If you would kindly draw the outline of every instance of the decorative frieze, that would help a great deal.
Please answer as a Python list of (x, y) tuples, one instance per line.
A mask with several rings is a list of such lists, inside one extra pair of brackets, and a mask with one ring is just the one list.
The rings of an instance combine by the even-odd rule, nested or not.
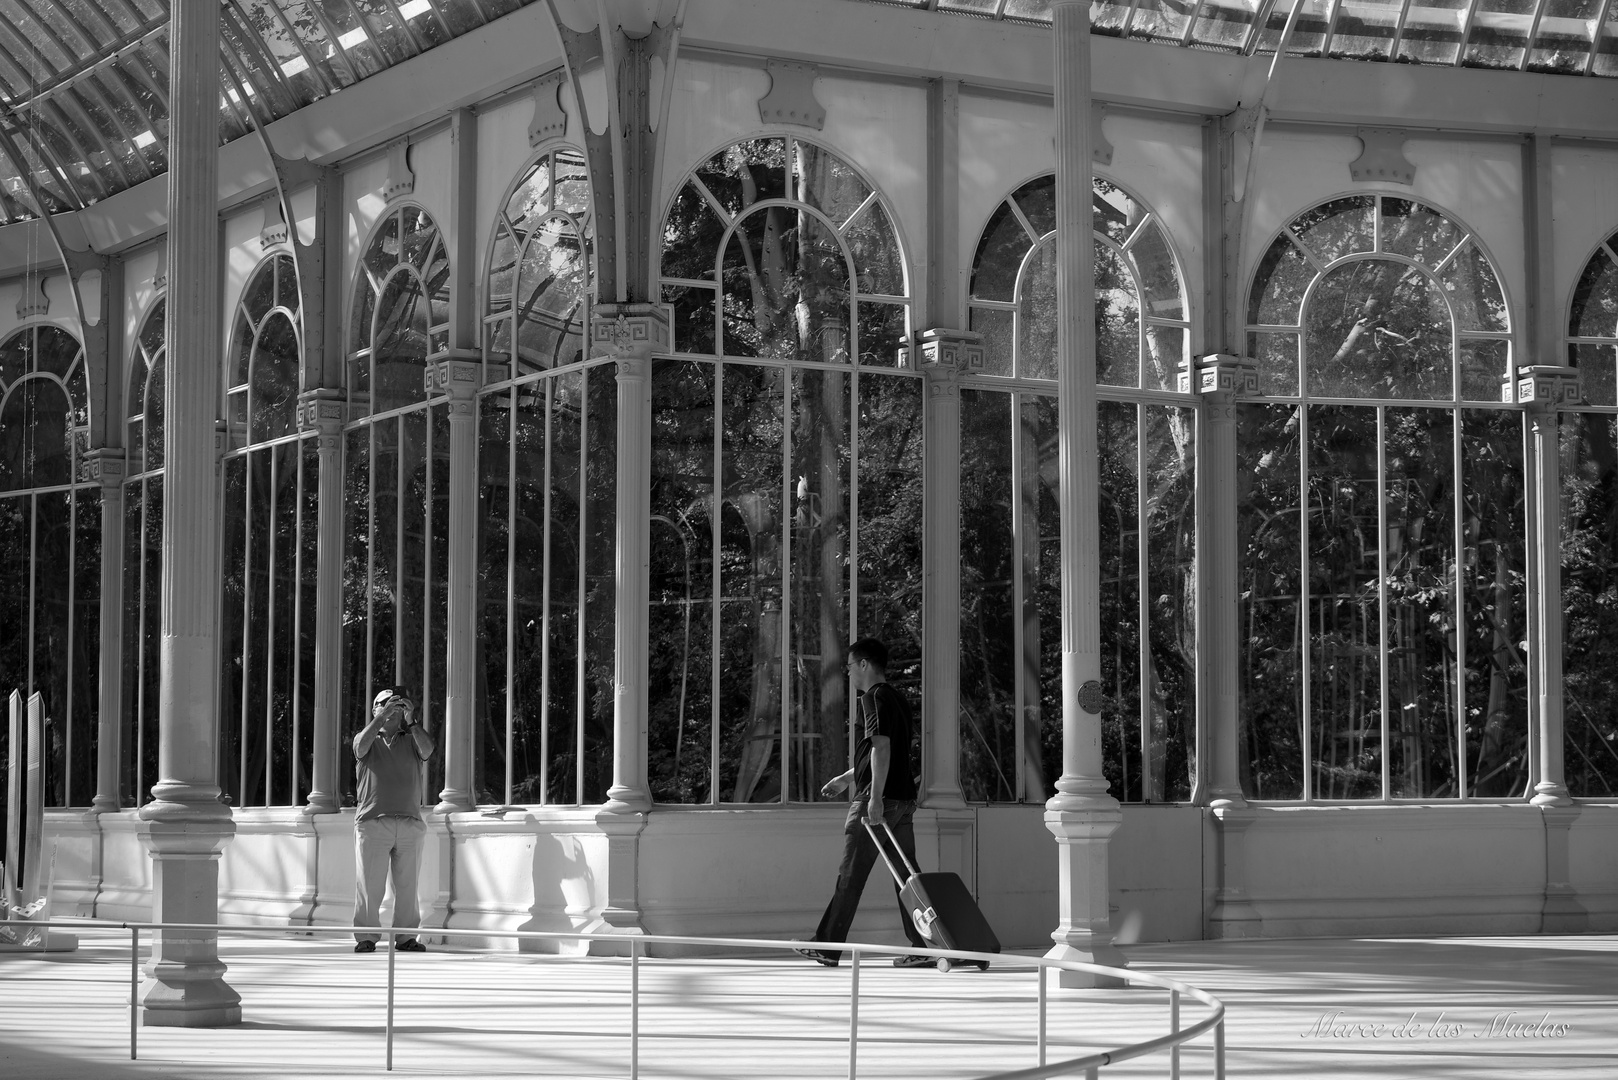
[(813, 94), (813, 85), (818, 75), (817, 66), (771, 59), (766, 62), (766, 70), (771, 79), (771, 89), (757, 101), (761, 120), (764, 124), (793, 124), (820, 130), (824, 127), (826, 112)]
[(898, 358), (900, 367), (934, 373), (947, 369), (957, 374), (980, 374), (985, 368), (985, 355), (981, 334), (976, 332), (936, 327), (914, 335), (912, 341), (901, 347)]
[(611, 356), (623, 361), (632, 358), (648, 359), (655, 353), (671, 349), (672, 307), (665, 304), (615, 303), (594, 305), (590, 314), (590, 354), (592, 358)]
[(126, 455), (123, 448), (101, 447), (89, 450), (84, 456), (84, 465), (86, 479), (99, 483), (103, 489), (116, 492), (121, 491), (121, 486), (127, 471)]
[(1226, 393), (1241, 395), (1254, 395), (1258, 393), (1257, 363), (1250, 358), (1224, 353), (1213, 353), (1191, 359), (1183, 363), (1177, 377), (1178, 392), (1199, 394)]
[(458, 399), (468, 399), (475, 395), (482, 382), (481, 358), (456, 355), (451, 355), (426, 364), (424, 371), (424, 388), (428, 395), (441, 394)]
[(1555, 365), (1526, 365), (1518, 368), (1515, 378), (1507, 377), (1502, 387), (1502, 401), (1513, 401), (1534, 408), (1549, 410), (1576, 406), (1583, 401), (1582, 384), (1578, 370), (1574, 367)]

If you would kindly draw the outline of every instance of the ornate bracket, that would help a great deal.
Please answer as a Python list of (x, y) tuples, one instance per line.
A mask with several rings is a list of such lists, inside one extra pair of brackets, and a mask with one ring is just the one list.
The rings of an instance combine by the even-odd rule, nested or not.
[(428, 394), (442, 394), (457, 400), (468, 400), (475, 395), (482, 383), (482, 370), (481, 356), (452, 355), (427, 364), (424, 373), (424, 388)]
[(1106, 114), (1106, 104), (1095, 101), (1092, 105), (1091, 138), (1092, 144), (1092, 159), (1095, 163), (1110, 166), (1113, 158), (1114, 147), (1106, 138), (1104, 132), (1104, 121)]
[(300, 429), (318, 431), (322, 450), (335, 449), (346, 417), (346, 402), (340, 389), (318, 388), (302, 392), (299, 396), (297, 415)]
[(388, 170), (382, 193), (387, 202), (413, 194), (416, 179), (409, 163), (410, 140), (406, 137), (395, 140), (387, 146)]
[(761, 120), (765, 124), (794, 124), (822, 130), (825, 122), (825, 109), (814, 96), (813, 85), (819, 73), (816, 65), (793, 63), (771, 59), (766, 62), (766, 70), (772, 80), (770, 90), (757, 101)]
[(935, 395), (949, 392), (943, 384), (954, 382), (960, 374), (978, 374), (984, 370), (985, 355), (980, 333), (946, 328), (934, 328), (916, 334), (912, 343), (902, 346), (899, 352), (899, 367), (925, 371), (932, 382), (940, 384), (931, 392)]
[(161, 292), (165, 290), (167, 282), (168, 254), (166, 239), (160, 246), (157, 257), (157, 262), (153, 272), (152, 285), (155, 292)]
[(1258, 390), (1257, 363), (1250, 358), (1222, 353), (1213, 353), (1184, 362), (1177, 376), (1177, 388), (1180, 393), (1254, 395)]
[(1508, 377), (1502, 385), (1502, 400), (1508, 402), (1514, 401), (1534, 410), (1547, 412), (1578, 405), (1583, 401), (1582, 382), (1578, 370), (1574, 367), (1554, 365), (1526, 365), (1518, 368), (1515, 379)]
[(16, 308), (17, 320), (24, 320), (34, 316), (48, 315), (50, 308), (50, 301), (45, 291), (45, 276), (41, 276), (24, 278), (21, 295)]
[(1416, 167), (1404, 157), (1402, 148), (1407, 136), (1404, 129), (1358, 128), (1355, 133), (1362, 143), (1362, 153), (1350, 166), (1351, 178), (1356, 181), (1390, 181), (1407, 186), (1413, 184)]
[(528, 130), (528, 139), (531, 147), (536, 147), (549, 139), (565, 137), (568, 124), (568, 117), (560, 102), (559, 94), (565, 78), (565, 69), (559, 69), (537, 79), (533, 85), (534, 112)]
[(287, 243), (289, 232), (289, 227), (285, 217), (281, 198), (279, 192), (274, 192), (262, 202), (263, 220), (259, 236), (261, 250), (267, 250), (275, 246)]
[(595, 304), (590, 311), (590, 354), (592, 358), (607, 356), (617, 359), (621, 366), (626, 362), (647, 361), (656, 352), (667, 351), (671, 348), (672, 306), (664, 304)]

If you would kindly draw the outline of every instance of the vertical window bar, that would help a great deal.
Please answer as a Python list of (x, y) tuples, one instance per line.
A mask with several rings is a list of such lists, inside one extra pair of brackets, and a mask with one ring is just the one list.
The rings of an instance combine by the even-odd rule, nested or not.
[[(422, 675), (420, 711), (423, 716), (428, 714), (432, 688), (433, 595), (434, 591), (433, 569), (435, 441), (434, 436), (434, 411), (437, 405), (430, 403), (418, 409), (423, 421), (424, 435), (423, 470), (424, 474), (422, 547), (423, 571), (421, 591), (421, 669)], [(401, 494), (403, 490), (403, 416), (401, 416), (400, 458)], [(440, 730), (448, 730), (443, 723), (444, 717), (440, 717)], [(396, 656), (402, 656), (402, 648), (396, 648)], [(422, 791), (426, 791), (428, 786), (425, 782)], [(401, 575), (400, 582), (402, 591), (403, 579)]]
[(554, 379), (547, 374), (539, 383), (543, 388), (543, 421), (545, 434), (542, 458), (543, 486), (543, 519), (541, 605), (540, 785), (540, 804), (549, 804), (549, 729), (552, 643), (551, 638), (552, 508), (551, 478), (552, 474)]
[(1025, 760), (1025, 726), (1030, 696), (1037, 700), (1038, 682), (1031, 688), (1026, 677), (1026, 583), (1032, 581), (1037, 594), (1039, 563), (1037, 556), (1030, 564), (1025, 538), (1027, 526), (1024, 493), (1028, 463), (1023, 461), (1022, 413), (1023, 395), (1015, 391), (1010, 394), (1010, 465), (1012, 481), (1011, 518), (1013, 645), (1013, 700), (1015, 761), (1012, 799), (1021, 803), (1027, 791)]
[(372, 699), (376, 691), (374, 684), (375, 660), (375, 635), (374, 616), (375, 552), (377, 531), (376, 510), (376, 488), (377, 478), (376, 457), (376, 422), (370, 421), (365, 424), (368, 466), (367, 470), (366, 515), (367, 542), (366, 549), (366, 569), (364, 578), (366, 623), (365, 693), (361, 710), (360, 723), (369, 722)]
[[(1297, 407), (1299, 411), (1300, 465), (1300, 505), (1298, 509), (1300, 520), (1300, 561), (1298, 619), (1300, 647), (1301, 700), (1300, 739), (1302, 786), (1301, 799), (1307, 802), (1313, 798), (1313, 774), (1311, 747), (1312, 693), (1312, 627), (1309, 609), (1309, 510), (1310, 498), (1308, 457), (1309, 435), (1309, 419), (1307, 397), (1301, 394)], [(1306, 367), (1304, 349), (1300, 343), (1301, 362)], [(1306, 383), (1299, 388), (1306, 391)]]
[(303, 575), (305, 476), (305, 453), (308, 443), (306, 437), (292, 443), (296, 453), (296, 491), (295, 498), (293, 608), (293, 631), (290, 637), (292, 644), (291, 721), (292, 734), (289, 776), (289, 805), (297, 805), (300, 801), (301, 674), (303, 623)]
[[(402, 685), (403, 674), (402, 662), (406, 647), (403, 596), (405, 589), (405, 513), (406, 493), (404, 468), (405, 450), (405, 414), (401, 413), (387, 418), (383, 422), (394, 427), (394, 476), (393, 565), (394, 627), (391, 685)], [(425, 691), (425, 672), (422, 686)]]
[[(793, 638), (792, 612), (793, 550), (790, 508), (793, 502), (792, 459), (794, 412), (799, 397), (794, 377), (800, 369), (788, 362), (782, 382), (783, 417), (781, 454), (782, 458), (780, 532), (782, 557), (779, 561), (778, 578), (780, 591), (778, 645), (779, 774), (780, 780), (777, 802), (786, 804), (790, 797), (790, 720)], [(854, 453), (851, 457), (851, 467), (857, 476), (859, 458)]]
[(725, 364), (720, 360), (714, 360), (714, 413), (712, 423), (712, 453), (710, 543), (710, 697), (710, 788), (708, 801), (711, 806), (720, 803), (721, 706), (721, 687), (719, 669), (721, 650), (721, 627), (723, 611), (721, 534), (723, 525), (723, 467), (724, 381)]
[(28, 585), (28, 635), (26, 681), (26, 696), (30, 696), (35, 690), (35, 674), (34, 670), (35, 654), (38, 571), (37, 552), (38, 492), (30, 492), (26, 498), (30, 513), (29, 522), (30, 543)]
[(1377, 484), (1378, 540), (1377, 548), (1378, 650), (1381, 747), (1380, 762), (1380, 797), (1384, 800), (1391, 798), (1391, 736), (1388, 635), (1389, 631), (1388, 566), (1388, 514), (1386, 406), (1378, 404), (1376, 408), (1377, 450), (1376, 468)]
[[(1140, 766), (1142, 803), (1154, 801), (1151, 785), (1153, 774), (1152, 716), (1152, 675), (1150, 630), (1148, 532), (1148, 473), (1145, 441), (1147, 404), (1136, 402), (1136, 458), (1137, 596), (1139, 685), (1140, 701), (1139, 708), (1141, 757)], [(1141, 326), (1142, 342), (1137, 355), (1144, 354), (1144, 336), (1146, 329), (1144, 319)], [(1137, 296), (1145, 292), (1137, 288)]]
[[(145, 666), (147, 658), (145, 646), (146, 598), (146, 565), (145, 545), (148, 511), (147, 482), (144, 476), (131, 487), (138, 487), (140, 505), (137, 556), (139, 561), (137, 603), (137, 635), (134, 644), (136, 659), (135, 759), (133, 773), (135, 788), (133, 795), (136, 807), (142, 805), (143, 781), (145, 696)], [(142, 436), (142, 468), (146, 460), (144, 430)]]
[(1601, 0), (1599, 7), (1591, 26), (1591, 36), (1590, 47), (1584, 58), (1582, 75), (1590, 76), (1597, 55), (1604, 28), (1613, 0)]
[(587, 660), (585, 622), (586, 617), (588, 528), (590, 523), (588, 509), (590, 494), (587, 463), (589, 440), (589, 423), (590, 369), (580, 372), (581, 389), (579, 413), (579, 449), (577, 466), (579, 490), (578, 532), (576, 546), (575, 686), (574, 726), (575, 756), (575, 805), (584, 805), (586, 685), (585, 673)]
[[(861, 486), (860, 453), (861, 434), (860, 413), (860, 370), (857, 364), (851, 364), (850, 441), (849, 459), (851, 472), (848, 496), (849, 504), (849, 561), (848, 610), (850, 643), (858, 639), (862, 628), (859, 619), (859, 563), (862, 556), (861, 542), (859, 495)], [(850, 695), (850, 724), (857, 722), (855, 699)], [(850, 740), (848, 748), (850, 768), (853, 766), (854, 740)], [(925, 746), (922, 757), (925, 762)]]
[[(1455, 647), (1455, 667), (1454, 676), (1456, 739), (1458, 750), (1456, 768), (1456, 797), (1469, 798), (1467, 773), (1468, 755), (1466, 721), (1466, 606), (1462, 575), (1465, 558), (1464, 470), (1463, 411), (1459, 406), (1453, 409), (1452, 438), (1452, 465), (1454, 480), (1451, 491), (1454, 545), (1451, 576)], [(1459, 362), (1455, 366), (1459, 378)]]
[(249, 730), (252, 624), (251, 618), (253, 550), (253, 530), (250, 525), (253, 501), (253, 456), (250, 452), (243, 455), (244, 471), (244, 492), (243, 496), (244, 520), (243, 596), (241, 618), (242, 622), (241, 697), (239, 708), (238, 780), (237, 795), (244, 807), (249, 805), (247, 781), (248, 735)]
[(514, 797), (514, 726), (515, 720), (514, 697), (515, 691), (514, 668), (516, 660), (515, 623), (517, 616), (515, 578), (515, 562), (516, 540), (514, 527), (517, 520), (516, 501), (517, 475), (517, 436), (519, 388), (514, 386), (504, 392), (508, 401), (507, 442), (507, 474), (506, 539), (507, 555), (506, 578), (506, 656), (505, 673), (506, 745), (505, 805), (511, 805)]
[(269, 489), (267, 495), (267, 524), (268, 540), (266, 558), (266, 614), (263, 625), (264, 635), (265, 706), (264, 715), (265, 749), (264, 782), (265, 807), (275, 805), (273, 796), (274, 668), (276, 633), (276, 592), (275, 573), (278, 550), (277, 526), (279, 471), (277, 447), (272, 446), (260, 452), (269, 461)]

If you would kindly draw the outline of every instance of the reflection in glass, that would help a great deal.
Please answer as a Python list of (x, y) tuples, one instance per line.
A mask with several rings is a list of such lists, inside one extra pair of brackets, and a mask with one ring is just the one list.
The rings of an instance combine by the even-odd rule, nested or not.
[(1618, 695), (1611, 673), (1618, 668), (1618, 622), (1610, 614), (1618, 599), (1618, 585), (1610, 570), (1618, 556), (1618, 418), (1610, 413), (1581, 412), (1564, 415), (1561, 426), (1562, 530), (1561, 596), (1563, 609), (1564, 768), (1569, 793), (1577, 797), (1611, 797), (1618, 794)]
[(1306, 318), (1304, 342), (1309, 393), (1322, 397), (1451, 398), (1452, 342), (1449, 313), (1440, 289), (1422, 270), (1402, 264), (1377, 260), (1351, 261), (1327, 273), (1316, 286)]

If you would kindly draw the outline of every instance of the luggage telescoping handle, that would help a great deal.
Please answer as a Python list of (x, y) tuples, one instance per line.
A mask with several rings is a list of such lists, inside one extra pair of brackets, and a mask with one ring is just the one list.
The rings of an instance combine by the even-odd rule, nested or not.
[(894, 849), (911, 877), (919, 874), (919, 869), (911, 863), (898, 843), (895, 835), (885, 819), (874, 819), (867, 815), (862, 818), (864, 824), (892, 875), (899, 884), (903, 885), (908, 878), (901, 873), (889, 855), (884, 844), (876, 831), (875, 824), (880, 823)]

